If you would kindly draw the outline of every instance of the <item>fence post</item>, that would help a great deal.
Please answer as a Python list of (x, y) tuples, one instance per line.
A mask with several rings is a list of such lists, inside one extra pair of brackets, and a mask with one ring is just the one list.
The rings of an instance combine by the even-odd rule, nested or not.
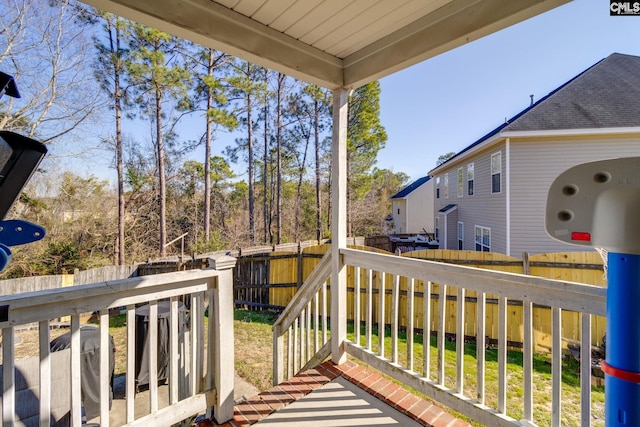
[(522, 256), (523, 262), (523, 274), (526, 275), (530, 275), (530, 263), (529, 256), (528, 252), (523, 252)]
[(214, 417), (218, 423), (223, 423), (233, 418), (234, 398), (234, 329), (233, 268), (236, 263), (236, 259), (226, 255), (222, 255), (215, 258), (209, 258), (209, 267), (220, 272), (217, 285), (213, 291), (213, 301), (210, 301), (209, 317), (214, 321), (208, 326), (214, 328), (213, 342), (208, 344), (213, 350), (213, 365), (208, 367), (214, 371), (214, 382), (216, 390), (216, 397), (214, 409)]
[(302, 286), (303, 282), (303, 257), (302, 248), (299, 243), (298, 249), (297, 260), (297, 287), (298, 289)]

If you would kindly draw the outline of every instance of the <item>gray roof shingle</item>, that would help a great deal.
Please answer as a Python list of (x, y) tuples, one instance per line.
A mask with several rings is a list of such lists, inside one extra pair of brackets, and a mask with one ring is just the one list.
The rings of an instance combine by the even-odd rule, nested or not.
[(615, 53), (597, 63), (538, 102), (503, 129), (505, 131), (527, 131), (625, 127), (640, 126), (640, 57)]
[(399, 198), (403, 198), (415, 190), (423, 184), (429, 181), (431, 178), (430, 176), (426, 176), (418, 179), (413, 182), (391, 197), (391, 199)]

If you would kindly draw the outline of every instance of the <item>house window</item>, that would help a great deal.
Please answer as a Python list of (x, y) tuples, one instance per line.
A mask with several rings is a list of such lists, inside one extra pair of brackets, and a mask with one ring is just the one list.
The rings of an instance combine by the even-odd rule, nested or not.
[(463, 169), (462, 167), (458, 169), (457, 173), (458, 177), (457, 188), (457, 193), (458, 197), (463, 197), (464, 189), (464, 185), (463, 178), (464, 176)]
[(439, 219), (437, 216), (435, 219), (435, 240), (439, 241)]
[(448, 198), (449, 196), (449, 184), (448, 173), (444, 175), (444, 198)]
[(501, 193), (501, 169), (502, 165), (501, 156), (501, 152), (497, 152), (491, 156), (491, 193)]
[(436, 198), (440, 198), (440, 177), (436, 177)]
[(474, 163), (470, 163), (467, 167), (467, 179), (468, 195), (471, 195), (470, 196), (474, 194)]
[(464, 226), (463, 222), (458, 222), (457, 225), (458, 246), (458, 250), (463, 250), (464, 248)]
[(476, 251), (491, 252), (491, 230), (488, 228), (479, 226), (475, 226), (475, 247)]

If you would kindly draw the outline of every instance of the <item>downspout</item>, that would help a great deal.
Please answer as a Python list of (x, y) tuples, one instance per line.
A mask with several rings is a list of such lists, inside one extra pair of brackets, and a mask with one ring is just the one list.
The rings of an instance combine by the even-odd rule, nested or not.
[(506, 255), (511, 256), (511, 208), (510, 204), (511, 200), (510, 183), (510, 138), (506, 138), (505, 143), (505, 181), (506, 203)]
[(331, 341), (332, 361), (338, 365), (347, 361), (344, 345), (346, 338), (347, 325), (346, 312), (347, 293), (346, 282), (346, 271), (340, 255), (340, 250), (346, 247), (347, 233), (347, 136), (348, 104), (348, 91), (343, 88), (333, 90), (333, 117), (332, 150), (331, 199), (332, 203), (331, 246), (332, 255), (331, 265)]

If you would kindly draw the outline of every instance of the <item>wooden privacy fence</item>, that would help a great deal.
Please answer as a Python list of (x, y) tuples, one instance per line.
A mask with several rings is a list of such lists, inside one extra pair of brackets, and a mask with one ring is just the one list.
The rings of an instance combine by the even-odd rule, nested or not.
[[(286, 306), (328, 249), (328, 244), (301, 249), (296, 252), (287, 253), (279, 252), (239, 258), (234, 276), (234, 284), (236, 304), (247, 307), (261, 309), (281, 309)], [(446, 250), (423, 250), (406, 253), (402, 256), (463, 265), (474, 267), (602, 286), (607, 286), (602, 259), (597, 252), (575, 252), (534, 255), (523, 254), (522, 259), (495, 253)], [(547, 307), (534, 305), (534, 351), (545, 352), (551, 348), (551, 310)], [(521, 301), (508, 300), (508, 323), (507, 339), (511, 347), (521, 347), (524, 333), (522, 325), (523, 309)], [(498, 335), (498, 300), (496, 295), (487, 295), (486, 333), (489, 344), (496, 343)], [(580, 340), (580, 315), (574, 312), (562, 311), (562, 335), (565, 344)], [(457, 288), (448, 285), (445, 333), (453, 340), (456, 334), (456, 314)], [(475, 337), (477, 328), (476, 319), (476, 294), (470, 291), (465, 295), (465, 337)], [(424, 282), (415, 280), (414, 324), (421, 325), (423, 321), (423, 305), (420, 301), (424, 296)], [(596, 346), (601, 345), (606, 329), (605, 318), (593, 315), (591, 343)], [(354, 320), (354, 300), (355, 272), (353, 267), (347, 267), (348, 295), (348, 320)], [(400, 311), (399, 327), (406, 328), (407, 279), (400, 277)], [(431, 294), (431, 320), (432, 330), (437, 329), (439, 288), (438, 283), (432, 283)], [(390, 275), (385, 275), (385, 317), (390, 319), (392, 303), (389, 285), (393, 279)], [(379, 292), (382, 275), (374, 271), (373, 284), (374, 294)], [(367, 281), (363, 271), (360, 278), (361, 304), (364, 308), (364, 285)], [(373, 314), (378, 312), (379, 298), (372, 298)], [(384, 251), (368, 248), (358, 248), (380, 252)]]

